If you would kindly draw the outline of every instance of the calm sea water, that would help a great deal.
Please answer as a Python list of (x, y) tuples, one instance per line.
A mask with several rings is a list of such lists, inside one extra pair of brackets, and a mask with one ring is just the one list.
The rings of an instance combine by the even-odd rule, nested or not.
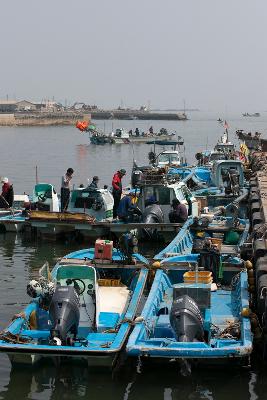
[[(0, 399), (76, 399), (80, 398), (101, 399), (182, 399), (214, 399), (227, 400), (231, 398), (246, 400), (266, 399), (267, 375), (263, 366), (255, 363), (250, 368), (240, 369), (219, 368), (195, 370), (190, 378), (182, 378), (175, 364), (167, 366), (144, 366), (135, 361), (131, 363), (119, 373), (112, 374), (108, 371), (91, 371), (78, 365), (55, 367), (48, 365), (33, 369), (21, 368), (12, 369), (6, 355), (0, 355)], [(150, 146), (144, 144), (134, 145), (117, 145), (93, 146), (89, 144), (88, 134), (82, 134), (72, 127), (48, 127), (16, 128), (0, 127), (0, 132), (2, 145), (0, 161), (0, 176), (8, 176), (14, 187), (16, 193), (31, 193), (35, 183), (36, 167), (39, 181), (52, 183), (59, 190), (62, 175), (69, 166), (75, 170), (73, 184), (85, 183), (95, 175), (99, 175), (102, 185), (111, 183), (113, 173), (118, 169), (123, 167), (129, 172), (125, 179), (125, 186), (129, 183), (130, 173), (133, 157), (141, 164), (145, 163)], [(22, 309), (29, 299), (26, 293), (26, 285), (46, 260), (53, 265), (58, 258), (73, 250), (87, 246), (74, 243), (53, 243), (34, 241), (26, 236), (17, 236), (13, 234), (0, 234), (0, 329), (4, 327), (13, 315)], [(188, 162), (194, 162), (194, 153), (214, 146), (224, 130), (215, 119), (224, 115), (197, 112), (190, 115), (190, 120), (185, 122), (135, 121), (97, 121), (97, 127), (108, 132), (119, 127), (130, 129), (148, 130), (149, 126), (153, 125), (155, 131), (163, 127), (185, 138), (185, 151)], [(237, 115), (227, 115), (227, 120), (230, 126), (230, 139), (235, 142), (234, 133), (235, 129), (243, 129), (263, 132), (267, 138), (267, 114), (262, 114), (261, 118), (245, 118)]]

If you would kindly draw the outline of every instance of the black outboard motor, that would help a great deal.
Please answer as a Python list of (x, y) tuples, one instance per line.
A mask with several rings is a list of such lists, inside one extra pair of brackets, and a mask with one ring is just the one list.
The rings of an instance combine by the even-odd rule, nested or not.
[(199, 309), (197, 304), (192, 298), (187, 295), (183, 295), (175, 299), (173, 302), (170, 314), (170, 322), (175, 334), (175, 337), (178, 342), (187, 342), (204, 341), (204, 337), (203, 320)]
[(73, 286), (57, 286), (50, 305), (49, 310), (49, 316), (52, 323), (52, 327), (50, 330), (50, 344), (55, 345), (69, 345), (69, 334), (73, 334), (74, 338), (75, 338), (78, 332), (78, 328), (80, 316), (79, 307), (79, 296), (76, 290)]
[(232, 193), (235, 195), (239, 195), (240, 191), (240, 183), (239, 181), (240, 177), (237, 170), (233, 169), (231, 169), (230, 168), (229, 173), (231, 184)]
[(131, 180), (131, 184), (133, 188), (136, 188), (142, 180), (143, 173), (137, 166), (137, 168), (132, 170)]
[(143, 222), (146, 223), (159, 223), (163, 222), (164, 218), (164, 216), (161, 207), (157, 204), (151, 204), (153, 205), (148, 205), (145, 209), (143, 213)]
[[(164, 217), (163, 212), (161, 208), (158, 204), (153, 204), (146, 206), (146, 207), (143, 213), (143, 222), (148, 224), (153, 223), (161, 223), (164, 221)], [(143, 230), (144, 236), (150, 239), (155, 238), (156, 240), (157, 236), (157, 231), (156, 229), (144, 228)]]

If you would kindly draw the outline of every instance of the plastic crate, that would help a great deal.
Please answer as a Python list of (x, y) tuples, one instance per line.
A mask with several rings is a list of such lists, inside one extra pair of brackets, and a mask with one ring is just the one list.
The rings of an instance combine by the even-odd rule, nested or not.
[(196, 282), (207, 284), (211, 284), (212, 282), (212, 272), (208, 271), (188, 271), (183, 274), (184, 283), (198, 283)]
[(98, 285), (101, 286), (111, 286), (115, 287), (119, 286), (123, 286), (123, 284), (122, 284), (120, 279), (98, 279)]
[(212, 243), (212, 244), (217, 246), (219, 251), (221, 250), (223, 241), (221, 238), (212, 237), (211, 239), (210, 237), (210, 239)]

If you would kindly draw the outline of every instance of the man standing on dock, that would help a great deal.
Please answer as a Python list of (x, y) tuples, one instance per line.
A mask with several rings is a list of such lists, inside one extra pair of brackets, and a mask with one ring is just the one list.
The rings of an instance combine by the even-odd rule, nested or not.
[(68, 168), (66, 174), (62, 177), (61, 194), (61, 212), (65, 212), (67, 209), (69, 201), (70, 195), (70, 182), (72, 178), (74, 171), (72, 168)]
[(121, 197), (122, 191), (122, 183), (121, 181), (124, 175), (126, 174), (126, 170), (125, 169), (121, 169), (115, 173), (112, 180), (112, 194), (114, 199), (113, 214), (113, 218), (116, 218), (117, 216), (117, 211)]

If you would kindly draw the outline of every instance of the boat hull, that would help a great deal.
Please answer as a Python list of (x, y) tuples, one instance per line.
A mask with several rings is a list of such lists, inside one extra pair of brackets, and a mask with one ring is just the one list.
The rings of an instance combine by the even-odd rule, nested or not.
[(83, 363), (89, 367), (108, 367), (112, 368), (115, 364), (118, 357), (120, 353), (118, 352), (106, 355), (100, 354), (93, 355), (91, 354), (87, 356), (85, 355), (73, 355), (75, 356), (67, 355), (60, 355), (57, 353), (53, 353), (49, 354), (44, 352), (40, 353), (35, 352), (29, 353), (25, 353), (13, 351), (7, 354), (12, 365), (35, 365), (41, 363), (45, 361), (49, 361), (56, 365), (68, 362), (76, 362)]
[[(110, 272), (114, 272), (125, 279), (130, 275), (132, 284), (131, 289), (124, 285), (118, 286), (107, 279), (97, 279), (102, 283), (101, 287), (109, 290), (101, 291), (103, 300), (102, 307), (109, 307), (110, 311), (98, 313), (98, 321), (94, 328), (90, 328), (91, 319), (88, 313), (89, 322), (84, 323), (85, 315), (81, 313), (83, 307), (79, 304), (81, 314), (79, 314), (80, 322), (77, 338), (73, 344), (56, 345), (57, 341), (51, 342), (51, 322), (49, 322), (50, 314), (48, 315), (46, 310), (40, 309), (39, 302), (34, 300), (20, 313), (16, 317), (6, 329), (1, 332), (0, 345), (0, 352), (7, 354), (12, 364), (28, 364), (33, 365), (45, 359), (50, 360), (57, 364), (61, 363), (67, 360), (83, 362), (92, 367), (100, 366), (111, 367), (116, 363), (124, 349), (141, 302), (148, 275), (148, 270), (145, 266), (149, 263), (145, 258), (138, 254), (133, 255), (137, 262), (127, 266), (123, 264), (116, 266), (121, 260), (121, 254), (113, 248), (112, 260), (115, 264), (99, 263), (99, 271), (106, 269)], [(94, 257), (94, 248), (77, 251), (69, 254), (56, 264), (51, 274), (53, 281), (64, 283), (66, 276), (79, 276), (79, 281), (82, 275), (86, 277), (86, 269), (98, 268), (98, 263), (92, 268), (90, 259)], [(108, 297), (108, 306), (106, 305), (107, 293), (112, 293), (113, 302), (120, 300), (120, 304), (110, 305), (112, 297)], [(93, 280), (83, 278), (87, 284)], [(99, 288), (97, 289), (96, 299), (100, 294)], [(35, 318), (40, 322), (31, 322)], [(96, 307), (100, 307), (100, 302), (98, 302)]]
[[(241, 362), (246, 362), (252, 352), (253, 346), (250, 319), (245, 317), (240, 317), (241, 310), (249, 307), (248, 296), (247, 273), (243, 271), (238, 274), (239, 278), (236, 283), (232, 293), (228, 290), (220, 290), (211, 293), (209, 298), (207, 284), (199, 300), (202, 305), (204, 329), (209, 336), (209, 341), (196, 341), (187, 342), (177, 341), (174, 329), (170, 321), (169, 313), (163, 314), (158, 311), (170, 308), (173, 298), (173, 283), (169, 280), (169, 276), (177, 277), (183, 268), (177, 269), (173, 266), (169, 271), (169, 275), (158, 269), (151, 290), (141, 315), (140, 321), (135, 327), (129, 338), (126, 349), (128, 355), (134, 357), (140, 357), (153, 360), (162, 359), (166, 361), (179, 360), (194, 360), (210, 363), (221, 363), (234, 359)], [(239, 324), (240, 332), (236, 338), (230, 335), (226, 337), (221, 334), (231, 324)], [(196, 289), (201, 291), (201, 285), (197, 284), (191, 286), (191, 292), (198, 296)], [(176, 288), (188, 290), (188, 286), (182, 283)], [(219, 335), (214, 334), (214, 327), (218, 328)]]

